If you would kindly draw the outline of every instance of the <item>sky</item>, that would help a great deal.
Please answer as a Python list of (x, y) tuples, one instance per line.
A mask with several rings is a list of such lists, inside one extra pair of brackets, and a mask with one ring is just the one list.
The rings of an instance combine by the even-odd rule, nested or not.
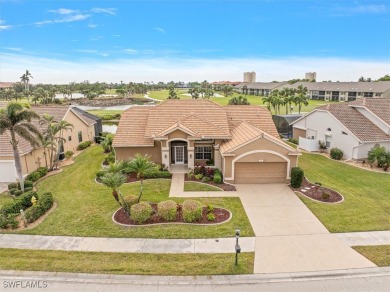
[(305, 77), (305, 72), (317, 72), (317, 81), (357, 81), (360, 76), (376, 79), (390, 72), (390, 0), (379, 1), (369, 0), (356, 1), (352, 0), (224, 0), (183, 1), (145, 0), (78, 1), (26, 0), (0, 0), (0, 81), (18, 81), (27, 68), (33, 76), (32, 83), (52, 83), (63, 84), (74, 81), (107, 82), (207, 81), (242, 81), (244, 71), (256, 71), (258, 81), (279, 81)]

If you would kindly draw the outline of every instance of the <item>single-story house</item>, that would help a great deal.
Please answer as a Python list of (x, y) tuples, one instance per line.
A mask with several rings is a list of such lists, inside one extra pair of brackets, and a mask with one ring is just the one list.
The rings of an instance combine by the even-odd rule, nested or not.
[(282, 141), (277, 132), (270, 113), (267, 109), (257, 106), (221, 106), (211, 101), (203, 100), (167, 100), (156, 106), (135, 106), (127, 110), (122, 114), (113, 143), (117, 160), (127, 160), (138, 153), (142, 155), (148, 154), (154, 162), (165, 165), (168, 169), (176, 165), (183, 165), (187, 169), (193, 169), (196, 164), (205, 165), (207, 161), (213, 162), (215, 167), (219, 168), (222, 172), (224, 181), (230, 183), (287, 183), (290, 179), (291, 168), (297, 165), (298, 157), (300, 153)]
[(293, 129), (293, 137), (299, 140), (299, 148), (310, 151), (318, 151), (319, 147), (319, 141), (324, 142), (328, 150), (334, 147), (341, 149), (344, 153), (344, 158), (349, 159), (363, 159), (367, 158), (368, 151), (376, 145), (383, 146), (390, 150), (390, 98), (382, 99), (364, 98), (348, 103), (338, 103), (325, 105), (317, 108), (301, 118), (292, 123)]
[[(66, 140), (60, 150), (61, 154), (67, 151), (76, 151), (78, 145), (84, 141), (93, 141), (96, 135), (95, 128), (96, 121), (81, 113), (80, 111), (68, 106), (38, 106), (30, 108), (41, 116), (45, 114), (53, 116), (56, 121), (64, 120), (70, 123), (74, 126), (73, 130), (68, 130), (64, 132), (63, 136)], [(0, 135), (0, 182), (13, 182), (17, 179), (16, 174), (13, 150), (10, 141), (10, 134), (8, 130), (4, 134)], [(18, 136), (19, 140), (18, 147), (21, 158), (23, 175), (25, 176), (40, 167), (45, 166), (46, 162), (45, 161), (44, 151), (42, 147), (35, 148), (30, 145), (30, 143)], [(33, 124), (43, 131), (45, 126), (40, 125), (38, 120), (33, 120)]]

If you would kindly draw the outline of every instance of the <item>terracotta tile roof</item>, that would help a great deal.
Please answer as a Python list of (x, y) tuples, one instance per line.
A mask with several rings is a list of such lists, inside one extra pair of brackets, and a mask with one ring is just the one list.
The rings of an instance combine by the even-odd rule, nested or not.
[(390, 135), (388, 135), (373, 123), (356, 109), (347, 103), (338, 103), (334, 104), (328, 104), (317, 108), (321, 110), (325, 110), (329, 112), (334, 116), (347, 128), (362, 142), (389, 141), (390, 141)]
[(390, 98), (363, 98), (349, 103), (350, 106), (355, 107), (355, 106), (364, 107), (372, 112), (380, 118), (386, 123), (390, 126)]
[(258, 106), (252, 106), (244, 105), (240, 106), (234, 105), (225, 107), (228, 118), (229, 125), (231, 129), (238, 125), (240, 122), (245, 121), (279, 139), (279, 135), (277, 131), (270, 112), (266, 108)]
[[(230, 106), (222, 107), (211, 101), (207, 100), (168, 100), (156, 106), (137, 106), (129, 109), (123, 113), (113, 142), (113, 147), (123, 147), (154, 146), (154, 140), (164, 136), (177, 129), (180, 129), (192, 136), (200, 138), (225, 139), (229, 141), (232, 137), (231, 132), (244, 121), (252, 128), (242, 126), (243, 130), (251, 129), (250, 133), (266, 132), (279, 140), (279, 136), (272, 120), (271, 115), (267, 109), (257, 106)], [(255, 131), (256, 127), (259, 131)]]
[(155, 141), (150, 137), (145, 137), (146, 126), (152, 106), (133, 106), (127, 110), (122, 113), (120, 121), (118, 125), (117, 131), (114, 138), (113, 145), (115, 147), (124, 147), (147, 146), (153, 146)]

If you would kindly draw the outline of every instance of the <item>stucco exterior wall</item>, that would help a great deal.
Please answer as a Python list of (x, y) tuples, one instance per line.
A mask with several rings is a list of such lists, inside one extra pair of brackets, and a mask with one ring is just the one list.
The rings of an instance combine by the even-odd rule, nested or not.
[(184, 131), (176, 130), (168, 134), (168, 140), (175, 139), (187, 139), (188, 134), (183, 132)]
[(297, 128), (293, 128), (293, 138), (299, 140), (299, 136), (300, 137), (306, 138), (306, 130), (301, 129)]
[[(68, 130), (63, 132), (63, 136), (66, 141), (64, 144), (64, 152), (69, 151), (73, 151), (73, 152), (77, 150), (77, 146), (81, 143), (78, 139), (78, 132), (81, 131), (82, 133), (82, 142), (87, 141), (93, 141), (95, 135), (94, 132), (94, 125), (89, 126), (85, 123), (77, 116), (73, 112), (69, 111), (63, 119), (70, 123), (74, 126), (73, 130)], [(69, 139), (70, 136), (70, 141)]]
[(150, 155), (153, 162), (160, 164), (162, 164), (161, 149), (160, 142), (156, 141), (154, 147), (116, 147), (115, 150), (116, 156), (116, 160), (128, 160), (133, 157), (138, 153), (142, 155)]
[[(353, 155), (353, 149), (359, 145), (358, 139), (332, 115), (325, 111), (315, 111), (293, 125), (295, 132), (295, 127), (300, 128), (306, 128), (306, 132), (307, 136), (314, 137), (314, 139), (324, 141), (328, 141), (330, 144), (330, 148), (336, 147), (340, 149), (344, 152), (344, 158), (349, 159), (356, 158)], [(331, 133), (331, 136), (326, 136), (325, 133)], [(332, 131), (326, 131), (329, 127)], [(342, 133), (343, 132), (347, 133), (347, 135)]]
[(366, 159), (367, 157), (368, 151), (369, 151), (377, 144), (378, 144), (382, 147), (383, 146), (388, 150), (390, 151), (390, 142), (382, 142), (378, 143), (374, 142), (376, 143), (366, 143), (361, 145), (355, 149), (353, 159)]

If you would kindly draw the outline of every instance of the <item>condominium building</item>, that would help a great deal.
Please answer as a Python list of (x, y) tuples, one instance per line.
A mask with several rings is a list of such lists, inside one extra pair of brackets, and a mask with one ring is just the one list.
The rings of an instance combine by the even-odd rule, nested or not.
[(316, 81), (316, 72), (307, 72), (305, 75), (305, 79), (309, 81)]
[(256, 72), (252, 71), (253, 72), (244, 72), (244, 82), (250, 82), (248, 83), (255, 82), (256, 82)]

